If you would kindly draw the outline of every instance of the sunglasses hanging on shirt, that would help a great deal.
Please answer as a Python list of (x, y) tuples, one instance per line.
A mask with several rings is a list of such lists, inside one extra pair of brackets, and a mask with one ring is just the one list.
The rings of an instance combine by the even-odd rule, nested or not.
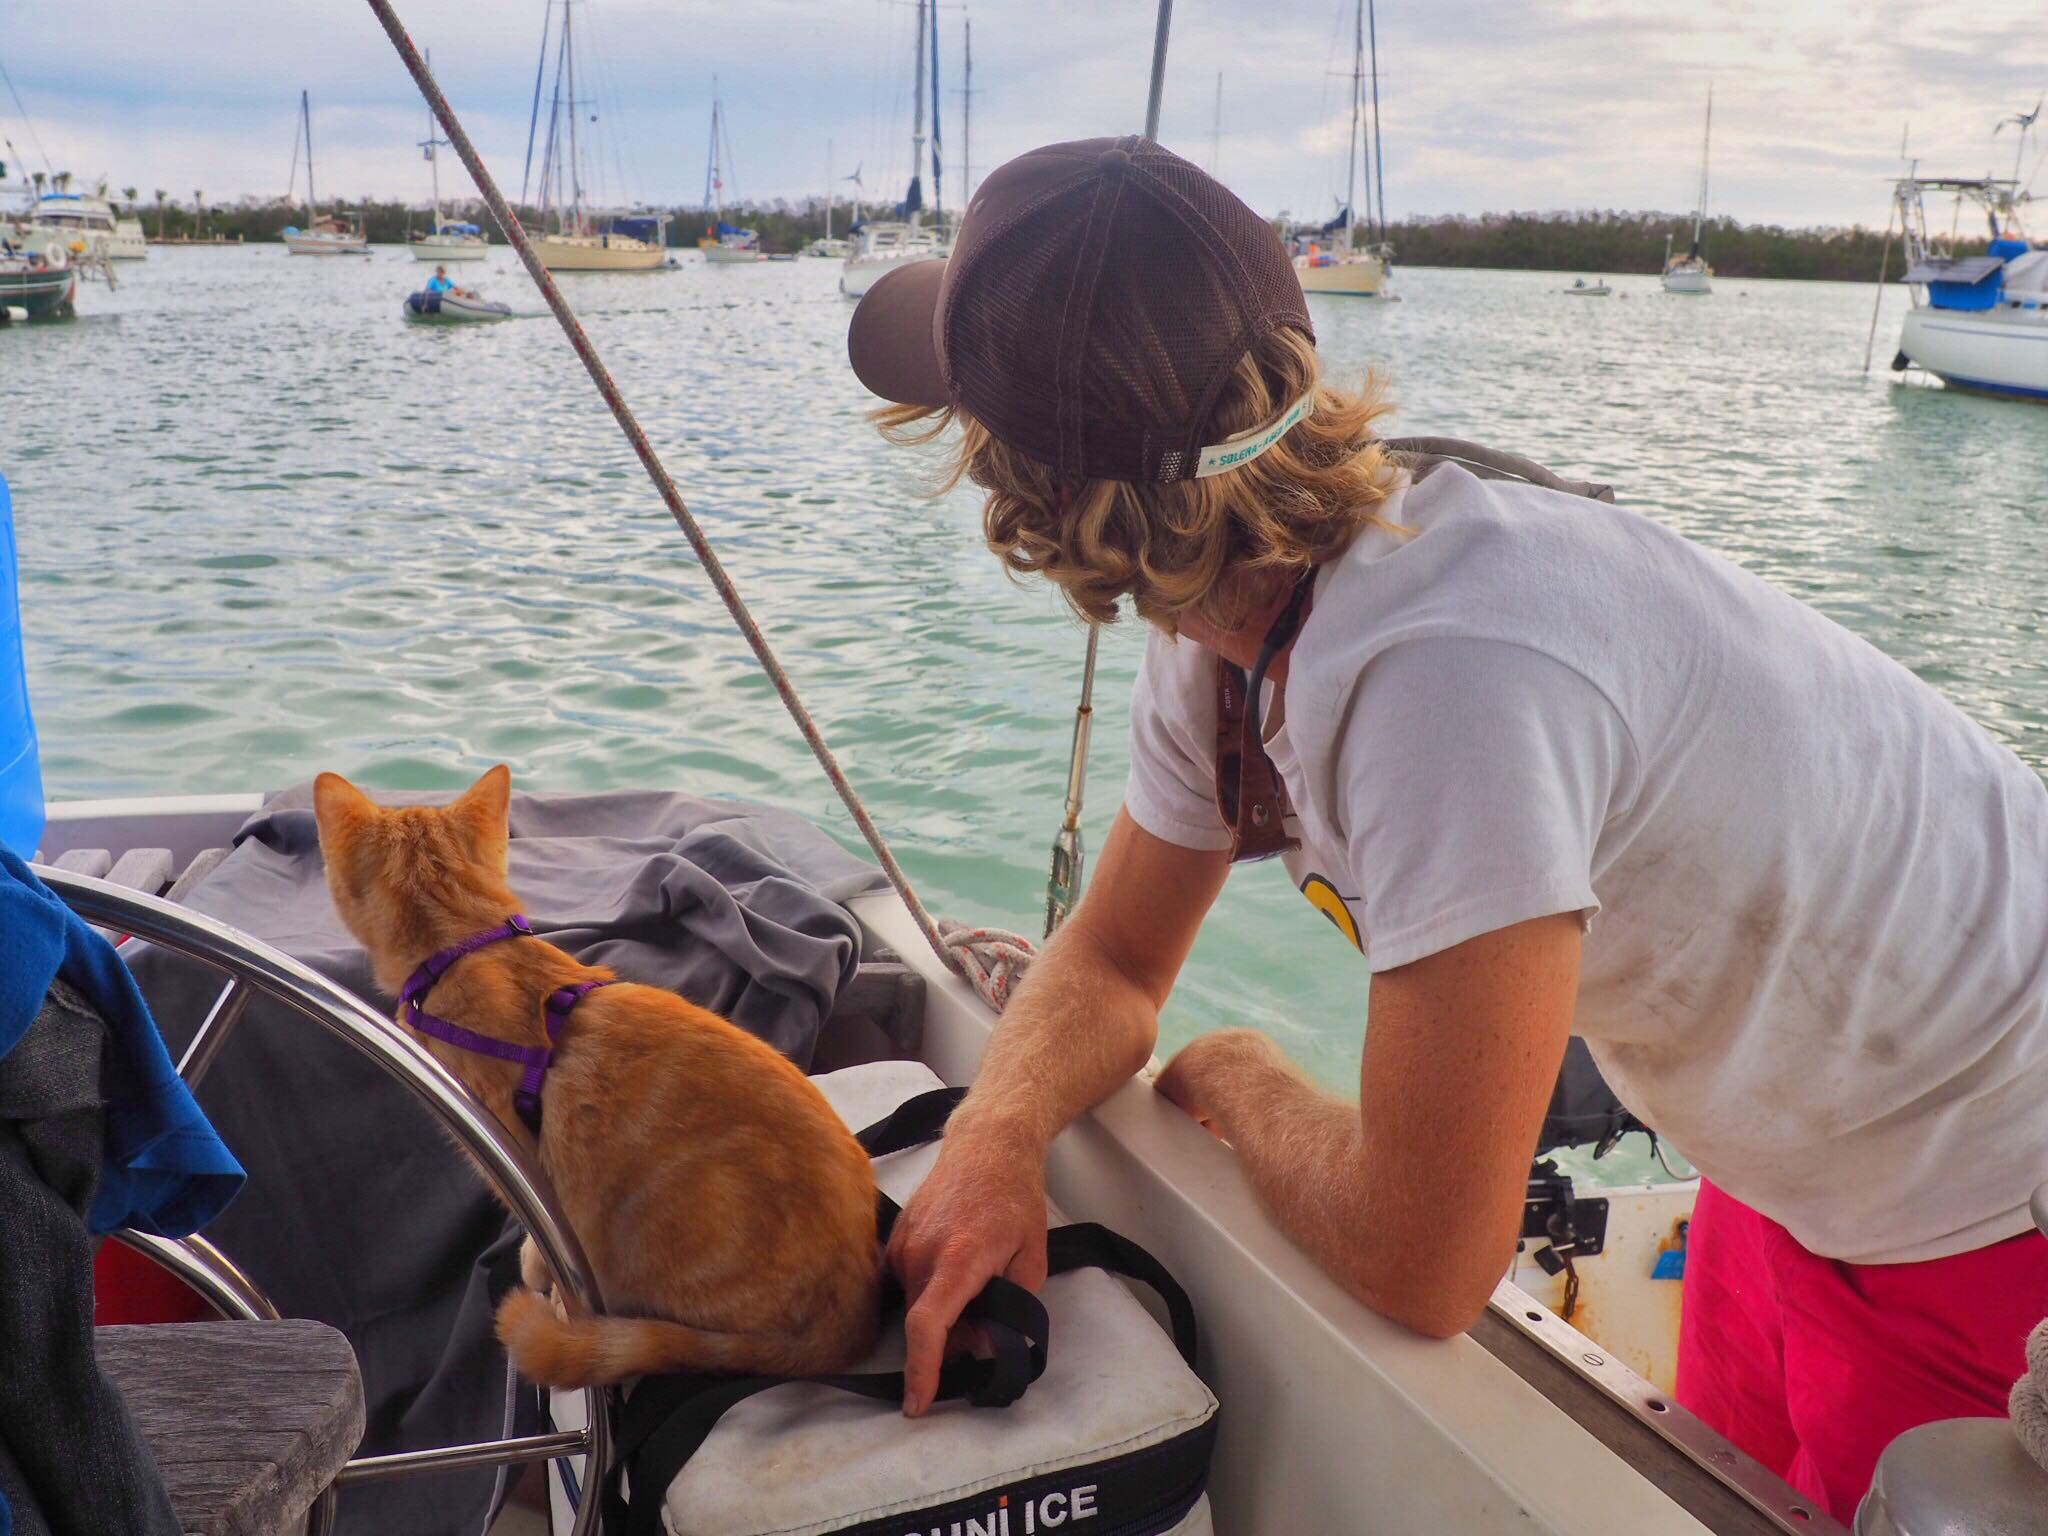
[(1311, 603), (1315, 573), (1312, 566), (1301, 573), (1286, 605), (1267, 630), (1250, 676), (1228, 658), (1217, 657), (1217, 725), (1215, 779), (1218, 811), (1232, 838), (1231, 863), (1257, 861), (1300, 847), (1286, 831), (1287, 799), (1279, 771), (1265, 749), (1257, 700), (1272, 660), (1297, 636)]

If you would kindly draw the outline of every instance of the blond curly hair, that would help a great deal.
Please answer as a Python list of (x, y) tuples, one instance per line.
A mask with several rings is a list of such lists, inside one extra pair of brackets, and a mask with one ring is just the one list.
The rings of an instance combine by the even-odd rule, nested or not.
[(1401, 472), (1372, 431), (1374, 422), (1390, 410), (1376, 381), (1351, 392), (1327, 383), (1312, 340), (1285, 327), (1266, 336), (1247, 353), (1219, 395), (1208, 436), (1215, 441), (1269, 422), (1313, 388), (1315, 409), (1262, 456), (1214, 477), (1159, 484), (1073, 478), (1006, 445), (961, 407), (886, 406), (871, 414), (885, 437), (901, 444), (929, 443), (956, 422), (962, 430), (937, 494), (967, 479), (987, 492), (983, 523), (988, 544), (1013, 575), (1040, 574), (1055, 584), (1080, 618), (1110, 624), (1128, 595), (1141, 618), (1172, 633), (1189, 612), (1223, 628), (1236, 625), (1268, 572), (1290, 575), (1339, 554), (1393, 492)]

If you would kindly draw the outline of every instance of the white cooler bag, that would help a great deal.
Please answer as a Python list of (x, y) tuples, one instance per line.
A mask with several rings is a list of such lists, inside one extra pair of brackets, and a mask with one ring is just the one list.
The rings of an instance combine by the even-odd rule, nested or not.
[[(950, 1362), (945, 1383), (971, 1400), (942, 1401), (921, 1421), (901, 1416), (901, 1325), (885, 1328), (884, 1341), (859, 1372), (823, 1380), (652, 1377), (633, 1387), (619, 1420), (624, 1475), (615, 1490), (581, 1489), (582, 1497), (607, 1497), (607, 1536), (1194, 1536), (1212, 1532), (1205, 1484), (1219, 1403), (1192, 1369), (1195, 1324), (1184, 1293), (1149, 1255), (1099, 1226), (1068, 1227), (1055, 1211), (1049, 1249), (1055, 1271), (1038, 1300), (1001, 1281), (977, 1299), (985, 1329), (1002, 1344), (996, 1361)], [(876, 1158), (877, 1183), (900, 1205), (937, 1160), (932, 1136), (955, 1101), (920, 1063), (886, 1062), (843, 1070), (813, 1079), (849, 1127), (871, 1129), (868, 1145), (922, 1143)], [(1109, 1269), (1143, 1280), (1166, 1302), (1178, 1343)], [(580, 1421), (581, 1394), (555, 1394), (557, 1416)]]

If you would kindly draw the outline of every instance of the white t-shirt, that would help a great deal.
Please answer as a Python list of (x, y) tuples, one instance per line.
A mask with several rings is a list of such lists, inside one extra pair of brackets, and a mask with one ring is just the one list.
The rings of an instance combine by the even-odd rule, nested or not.
[[(1618, 1096), (1726, 1191), (1783, 1224), (1814, 1253), (1864, 1264), (1928, 1259), (1980, 1247), (2028, 1229), (2027, 1196), (2048, 1174), (2048, 791), (2035, 773), (1903, 666), (1791, 597), (1641, 515), (1441, 465), (1382, 509), (1413, 535), (1369, 527), (1324, 571), (1289, 665), (1283, 726), (1268, 744), (1294, 810), (1289, 875), (1378, 972), (1415, 961), (1480, 934), (1544, 915), (1580, 912), (1588, 924), (1575, 1026)], [(1214, 801), (1215, 658), (1207, 649), (1153, 633), (1134, 692), (1126, 810), (1153, 835), (1192, 849), (1229, 846)]]

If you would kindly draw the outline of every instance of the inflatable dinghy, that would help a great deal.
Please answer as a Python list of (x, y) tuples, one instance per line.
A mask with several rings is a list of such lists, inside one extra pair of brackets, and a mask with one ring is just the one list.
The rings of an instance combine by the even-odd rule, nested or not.
[(502, 320), (511, 317), (512, 311), (507, 304), (487, 300), (476, 294), (438, 293), (420, 291), (407, 296), (401, 313), (408, 322), (431, 324), (456, 324)]

